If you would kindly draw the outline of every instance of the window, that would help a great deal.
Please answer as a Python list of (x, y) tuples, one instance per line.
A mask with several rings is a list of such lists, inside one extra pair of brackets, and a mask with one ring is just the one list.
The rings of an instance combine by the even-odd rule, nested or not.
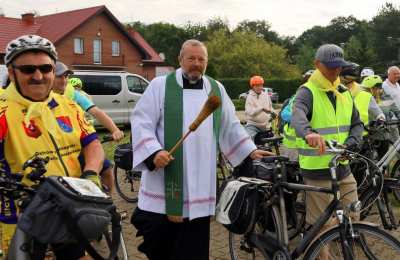
[(78, 77), (82, 80), (83, 84), (83, 90), (90, 95), (114, 95), (118, 94), (121, 90), (122, 89), (121, 78), (120, 76), (111, 76), (91, 75), (74, 75), (74, 77)]
[(127, 76), (127, 82), (129, 91), (137, 93), (143, 93), (148, 85), (148, 83), (142, 79), (138, 77), (132, 76)]
[(83, 54), (84, 52), (84, 46), (83, 39), (81, 38), (75, 38), (74, 41), (74, 53), (77, 54)]
[(112, 41), (112, 56), (119, 56), (120, 54), (120, 45), (119, 41)]
[(102, 63), (101, 62), (101, 41), (100, 39), (97, 39), (93, 40), (93, 63), (98, 64)]

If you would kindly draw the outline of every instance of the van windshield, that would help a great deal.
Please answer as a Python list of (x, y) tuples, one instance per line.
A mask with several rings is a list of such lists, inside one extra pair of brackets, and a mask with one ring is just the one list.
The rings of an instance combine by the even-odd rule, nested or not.
[(83, 83), (83, 90), (90, 95), (114, 95), (118, 94), (121, 90), (122, 86), (121, 81), (121, 77), (119, 76), (97, 75), (74, 75), (74, 77), (77, 77), (81, 79)]

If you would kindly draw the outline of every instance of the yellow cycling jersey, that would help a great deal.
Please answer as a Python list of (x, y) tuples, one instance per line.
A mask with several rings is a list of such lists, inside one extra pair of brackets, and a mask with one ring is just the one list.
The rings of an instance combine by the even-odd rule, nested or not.
[[(0, 100), (0, 157), (1, 167), (8, 172), (15, 173), (17, 172), (27, 174), (29, 170), (22, 171), (22, 165), (29, 159), (36, 155), (43, 157), (49, 157), (50, 161), (47, 165), (47, 176), (64, 176), (79, 177), (81, 174), (81, 168), (78, 157), (83, 147), (98, 138), (94, 128), (84, 119), (84, 112), (80, 109), (78, 105), (69, 99), (55, 93), (47, 104), (56, 119), (58, 136), (54, 136), (47, 131), (45, 126), (49, 122), (43, 122), (42, 117), (34, 117), (30, 119), (30, 125), (25, 125), (24, 120), (28, 108), (17, 102), (4, 99)], [(26, 179), (25, 183), (30, 183)]]

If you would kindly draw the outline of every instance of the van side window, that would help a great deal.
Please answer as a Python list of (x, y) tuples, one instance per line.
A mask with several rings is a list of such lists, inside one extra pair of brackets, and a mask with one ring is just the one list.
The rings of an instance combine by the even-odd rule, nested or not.
[(138, 77), (132, 76), (127, 76), (127, 83), (129, 91), (136, 93), (143, 93), (148, 85), (148, 83), (142, 79)]
[(74, 75), (74, 77), (78, 77), (82, 80), (83, 84), (83, 90), (90, 95), (114, 95), (118, 94), (121, 90), (122, 86), (121, 81), (121, 77), (119, 76), (114, 76), (92, 75)]

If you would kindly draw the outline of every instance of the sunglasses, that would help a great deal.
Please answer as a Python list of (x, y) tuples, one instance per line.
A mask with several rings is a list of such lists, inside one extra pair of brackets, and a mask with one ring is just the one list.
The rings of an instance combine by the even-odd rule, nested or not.
[(51, 72), (54, 70), (54, 66), (51, 64), (43, 64), (39, 65), (13, 65), (13, 68), (17, 69), (23, 73), (26, 74), (31, 74), (35, 73), (37, 69), (43, 74)]

